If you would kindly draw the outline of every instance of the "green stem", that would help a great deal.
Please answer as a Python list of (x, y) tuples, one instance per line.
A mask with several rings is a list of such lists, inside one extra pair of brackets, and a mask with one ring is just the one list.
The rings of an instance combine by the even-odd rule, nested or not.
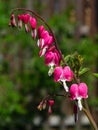
[(83, 106), (83, 112), (85, 113), (89, 120), (91, 124), (94, 129), (94, 130), (98, 130), (97, 124), (96, 123), (91, 114), (86, 100), (84, 100), (85, 109)]

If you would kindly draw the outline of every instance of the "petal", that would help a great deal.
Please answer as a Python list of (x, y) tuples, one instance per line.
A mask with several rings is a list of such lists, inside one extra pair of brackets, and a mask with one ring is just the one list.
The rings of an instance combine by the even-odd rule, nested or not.
[(50, 63), (54, 61), (54, 53), (52, 52), (46, 52), (45, 57), (45, 64), (47, 65), (52, 64)]
[(72, 84), (70, 88), (70, 92), (71, 100), (73, 100), (77, 99), (78, 95), (78, 85), (76, 84)]
[(55, 57), (54, 61), (56, 66), (58, 66), (60, 63), (61, 59), (59, 54), (57, 50), (55, 50), (55, 54), (54, 52)]
[(50, 66), (50, 68), (48, 72), (48, 75), (51, 76), (52, 75), (54, 70), (53, 66)]
[(32, 29), (35, 29), (36, 27), (37, 22), (35, 18), (34, 17), (30, 17), (30, 24)]
[(78, 102), (78, 106), (80, 111), (81, 111), (83, 107), (81, 102), (81, 98), (77, 98)]
[(69, 66), (65, 66), (64, 69), (64, 76), (67, 81), (71, 81), (73, 77), (73, 72), (71, 70)]
[(67, 85), (65, 80), (60, 80), (63, 82), (63, 86), (66, 92), (70, 91), (69, 90), (68, 86)]
[(30, 16), (29, 14), (24, 14), (23, 16), (22, 14), (22, 19), (25, 24), (27, 24), (29, 20)]
[(46, 51), (47, 51), (47, 47), (44, 47), (44, 48), (40, 50), (39, 54), (40, 58), (41, 56), (45, 55)]
[(56, 67), (54, 70), (54, 81), (56, 82), (60, 81), (63, 71), (62, 67)]
[(42, 49), (44, 45), (44, 39), (40, 38), (41, 39), (38, 39), (37, 43), (38, 47), (40, 47)]
[(79, 97), (80, 96), (83, 98), (87, 98), (88, 96), (88, 88), (86, 84), (84, 83), (80, 83), (79, 86), (79, 91), (78, 89), (79, 93)]
[(38, 32), (37, 30), (38, 34), (38, 37), (41, 38), (41, 34), (45, 29), (43, 25), (42, 25), (38, 27)]
[(30, 29), (26, 23), (25, 25), (25, 30), (27, 33), (30, 32)]
[(35, 29), (31, 31), (31, 35), (34, 40), (36, 37), (36, 29)]

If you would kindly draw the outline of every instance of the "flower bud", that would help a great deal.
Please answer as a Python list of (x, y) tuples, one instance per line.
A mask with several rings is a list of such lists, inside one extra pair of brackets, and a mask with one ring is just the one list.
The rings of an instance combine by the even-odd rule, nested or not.
[(16, 27), (17, 26), (15, 18), (15, 15), (12, 13), (9, 24), (9, 26)]
[(37, 109), (41, 111), (43, 108), (42, 102), (40, 102), (40, 103), (37, 108)]
[(54, 100), (50, 100), (48, 101), (49, 105), (48, 112), (50, 115), (52, 112), (52, 107), (54, 104)]

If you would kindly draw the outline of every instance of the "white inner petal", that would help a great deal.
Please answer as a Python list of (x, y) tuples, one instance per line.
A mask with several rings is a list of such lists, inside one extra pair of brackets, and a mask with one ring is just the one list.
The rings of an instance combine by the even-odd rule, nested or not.
[(81, 111), (83, 107), (82, 108), (81, 97), (79, 97), (77, 98), (78, 102), (78, 106), (80, 110)]
[(36, 38), (37, 32), (37, 30), (35, 29), (33, 30), (34, 34), (34, 38)]
[(54, 71), (53, 66), (54, 65), (50, 66), (50, 68), (48, 72), (48, 74), (50, 77), (53, 73), (53, 69)]
[(43, 56), (46, 52), (47, 47), (44, 47), (42, 50), (42, 54)]
[(40, 44), (40, 42), (39, 38), (37, 42), (38, 48)]
[(63, 86), (66, 92), (70, 91), (69, 90), (69, 89), (66, 83), (66, 80), (61, 80), (63, 84)]

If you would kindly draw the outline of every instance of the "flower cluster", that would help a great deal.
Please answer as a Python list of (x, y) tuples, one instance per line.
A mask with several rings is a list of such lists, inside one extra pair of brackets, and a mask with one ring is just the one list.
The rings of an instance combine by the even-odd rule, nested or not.
[(18, 25), (19, 28), (22, 28), (23, 22), (25, 26), (25, 30), (27, 33), (30, 32), (30, 29), (29, 24), (31, 26), (31, 35), (34, 40), (36, 37), (36, 32), (37, 34), (36, 29), (36, 27), (37, 23), (36, 18), (35, 18), (31, 16), (29, 15), (31, 14), (26, 13), (28, 14), (20, 14), (17, 16), (18, 22), (18, 24), (16, 24), (16, 22), (15, 15), (12, 13), (9, 24), (10, 26), (15, 27)]
[[(72, 100), (76, 100), (74, 101), (79, 102), (77, 104), (80, 110), (82, 110), (82, 106), (81, 99), (83, 98), (87, 98), (88, 96), (88, 92), (87, 85), (84, 83), (73, 84), (69, 87), (67, 86), (67, 82), (72, 82), (72, 81), (74, 78), (74, 74), (70, 67), (67, 65), (61, 65), (61, 56), (60, 52), (57, 47), (55, 43), (55, 40), (53, 34), (51, 34), (48, 30), (47, 31), (43, 25), (41, 25), (37, 27), (37, 22), (36, 18), (31, 16), (31, 15), (27, 13), (28, 14), (18, 14), (17, 19), (17, 23), (16, 20), (14, 13), (12, 13), (11, 16), (9, 25), (13, 27), (19, 26), (17, 27), (22, 28), (22, 27), (24, 23), (25, 29), (25, 30), (27, 33), (31, 32), (31, 35), (33, 39), (35, 39), (37, 35), (38, 38), (37, 43), (37, 45), (39, 49), (39, 57), (44, 56), (45, 65), (49, 67), (48, 75), (51, 76), (53, 73), (54, 75), (54, 81), (56, 82), (60, 82), (64, 88), (66, 92), (69, 92), (71, 101)], [(52, 112), (51, 107), (54, 103), (54, 102), (50, 100), (49, 103), (49, 113), (51, 113)], [(44, 106), (42, 102), (39, 106), (39, 109), (42, 109), (43, 105)], [(46, 104), (46, 102), (43, 103)]]
[(46, 107), (48, 103), (48, 113), (51, 114), (52, 112), (52, 108), (54, 104), (54, 100), (52, 99), (47, 100), (49, 101), (45, 100), (44, 100), (41, 102), (40, 103), (37, 108), (39, 108), (37, 109), (41, 111), (43, 108), (43, 111)]

